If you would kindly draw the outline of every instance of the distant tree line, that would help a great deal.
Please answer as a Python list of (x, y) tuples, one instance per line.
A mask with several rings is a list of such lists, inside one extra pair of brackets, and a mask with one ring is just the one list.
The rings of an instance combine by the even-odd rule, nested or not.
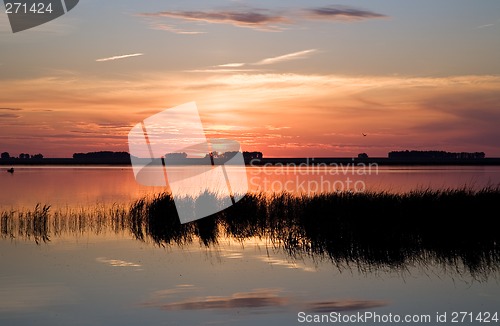
[[(221, 153), (217, 152), (214, 151), (206, 155), (205, 158), (210, 157), (224, 159), (229, 159), (235, 156), (238, 152), (239, 151), (230, 151)], [(262, 159), (263, 157), (263, 153), (261, 152), (255, 152), (257, 151), (251, 152), (245, 151), (242, 153), (245, 161), (250, 161), (254, 159)]]
[(458, 160), (481, 159), (485, 158), (485, 152), (457, 152), (435, 151), (424, 151), (406, 150), (404, 151), (392, 151), (388, 153), (389, 159), (435, 159)]
[(100, 151), (98, 152), (78, 153), (74, 153), (73, 155), (73, 159), (103, 159), (118, 160), (129, 159), (130, 157), (129, 153), (127, 152), (122, 152), (104, 151)]
[(0, 158), (3, 159), (20, 159), (24, 160), (31, 159), (43, 159), (44, 156), (41, 154), (40, 153), (32, 155), (26, 153), (22, 153), (17, 157), (15, 157), (11, 156), (9, 152), (3, 152), (0, 154)]
[[(130, 158), (130, 154), (127, 152), (99, 151), (100, 152), (76, 153), (73, 154), (73, 159), (97, 159), (122, 160)], [(213, 152), (206, 154), (205, 157), (206, 158), (210, 157), (218, 159), (228, 159), (234, 156), (237, 152), (219, 152), (213, 151)], [(245, 160), (262, 159), (263, 155), (262, 152), (248, 152), (244, 151), (243, 154)], [(173, 160), (178, 159), (186, 159), (188, 156), (188, 154), (184, 152), (178, 152), (176, 153), (167, 153), (165, 157)]]
[(245, 161), (255, 159), (261, 159), (263, 158), (263, 154), (264, 153), (255, 151), (253, 152), (249, 152), (245, 151), (243, 152), (243, 156), (245, 160)]
[(169, 153), (165, 155), (166, 157), (167, 158), (175, 160), (176, 159), (186, 159), (188, 155), (184, 152), (180, 152), (182, 153)]
[[(223, 159), (230, 159), (236, 155), (239, 151), (235, 151), (221, 152), (213, 151), (207, 154), (206, 154), (204, 158)], [(253, 159), (262, 159), (263, 157), (262, 152), (249, 152), (245, 151), (242, 153), (245, 161), (249, 161)], [(179, 159), (179, 160), (187, 158), (188, 154), (184, 152), (180, 152), (176, 153), (171, 153), (165, 154), (166, 158), (173, 159)]]

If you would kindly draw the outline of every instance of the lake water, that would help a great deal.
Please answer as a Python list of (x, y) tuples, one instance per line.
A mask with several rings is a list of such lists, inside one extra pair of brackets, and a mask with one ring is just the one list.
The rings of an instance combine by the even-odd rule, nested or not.
[[(385, 166), (360, 168), (346, 166), (342, 169), (317, 167), (310, 168), (296, 167), (247, 167), (247, 174), (249, 192), (273, 192), (286, 191), (305, 194), (326, 191), (342, 190), (349, 191), (376, 191), (405, 192), (417, 189), (439, 189), (467, 187), (477, 189), (488, 186), (496, 186), (500, 184), (500, 166), (463, 166), (389, 167)], [(136, 183), (131, 167), (17, 167), (14, 174), (0, 173), (0, 206), (5, 207), (31, 207), (39, 203), (59, 206), (74, 205), (86, 205), (100, 203), (127, 203), (145, 196), (169, 190), (168, 188), (144, 186)]]
[[(159, 242), (147, 236), (141, 239), (132, 230), (132, 226), (98, 214), (102, 206), (127, 205), (141, 197), (154, 195), (167, 189), (137, 185), (130, 167), (18, 167), (13, 175), (4, 172), (0, 173), (0, 218), (3, 212), (33, 210), (36, 204), (52, 205), (51, 211), (67, 209), (75, 214), (71, 216), (61, 215), (42, 228), (50, 241), (40, 241), (34, 230), (22, 233), (31, 217), (24, 215), (12, 230), (3, 222), (0, 238), (0, 325), (294, 325), (325, 314), (332, 318), (359, 313), (377, 315), (382, 320), (367, 319), (365, 325), (386, 325), (390, 314), (421, 321), (405, 324), (421, 324), (429, 317), (433, 326), (439, 313), (444, 324), (483, 325), (475, 317), (491, 315), (489, 325), (499, 325), (494, 320), (495, 312), (500, 319), (500, 273), (497, 265), (479, 264), (472, 268), (462, 256), (442, 256), (427, 253), (410, 255), (403, 263), (397, 264), (375, 254), (366, 256), (347, 252), (344, 260), (311, 253), (291, 252), (268, 237), (249, 236), (238, 239), (221, 233), (216, 243), (204, 244), (193, 234), (193, 241)], [(333, 190), (405, 192), (416, 189), (435, 189), (469, 187), (477, 189), (500, 184), (500, 167), (380, 167), (375, 171), (334, 171), (330, 169), (253, 168), (247, 170), (250, 192), (285, 190), (298, 193), (312, 193)], [(98, 222), (84, 221), (78, 217), (79, 210), (91, 215), (94, 211)], [(499, 258), (498, 248), (495, 242), (486, 254)], [(469, 315), (460, 323), (463, 316), (455, 312), (469, 312), (474, 319), (469, 323)], [(72, 219), (67, 225), (60, 221)]]

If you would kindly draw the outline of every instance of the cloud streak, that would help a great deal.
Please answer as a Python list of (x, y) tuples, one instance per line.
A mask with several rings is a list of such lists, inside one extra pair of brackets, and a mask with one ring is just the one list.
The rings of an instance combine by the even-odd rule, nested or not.
[(303, 59), (308, 57), (318, 51), (315, 49), (310, 49), (308, 50), (300, 51), (287, 54), (275, 57), (272, 57), (261, 60), (255, 63), (255, 65), (267, 65), (279, 63), (294, 60)]
[(370, 11), (345, 6), (333, 5), (335, 6), (320, 7), (306, 10), (307, 14), (305, 15), (310, 19), (316, 19), (339, 20), (356, 21), (368, 19), (381, 18), (385, 18), (388, 16)]
[(19, 108), (14, 108), (6, 107), (2, 107), (1, 106), (0, 111), (4, 110), (2, 111), (20, 111), (23, 109)]
[(156, 24), (151, 24), (151, 28), (156, 30), (160, 30), (170, 32), (175, 34), (188, 35), (195, 35), (204, 34), (207, 32), (197, 31), (191, 31), (180, 29), (174, 26), (166, 24), (162, 24), (158, 23)]
[(105, 58), (96, 59), (96, 62), (104, 62), (118, 60), (134, 57), (141, 56), (145, 54), (143, 53), (133, 53), (135, 54), (130, 54), (114, 56)]
[(266, 58), (253, 63), (231, 63), (216, 65), (210, 69), (196, 70), (192, 70), (191, 72), (225, 72), (252, 71), (247, 69), (239, 69), (248, 66), (255, 66), (270, 65), (289, 61), (303, 59), (307, 58), (312, 55), (319, 51), (316, 49), (310, 49), (306, 50), (295, 52), (273, 57)]
[(288, 19), (285, 17), (266, 10), (253, 9), (246, 11), (229, 10), (225, 11), (165, 11), (154, 13), (145, 13), (140, 15), (150, 17), (163, 17), (179, 19), (191, 21), (199, 21), (208, 23), (223, 24), (228, 24), (240, 27), (254, 28), (268, 30), (274, 30), (277, 28), (272, 24), (281, 23), (288, 23)]
[(241, 67), (246, 65), (246, 63), (227, 63), (229, 64), (224, 64), (218, 65), (215, 67), (226, 68), (232, 68)]
[(20, 115), (12, 113), (0, 113), (0, 118), (11, 118), (16, 119), (21, 117)]

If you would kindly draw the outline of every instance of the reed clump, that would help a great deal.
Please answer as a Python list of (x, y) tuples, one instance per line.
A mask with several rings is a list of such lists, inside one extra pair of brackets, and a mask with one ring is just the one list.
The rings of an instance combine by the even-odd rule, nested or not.
[(455, 269), (464, 268), (470, 273), (479, 275), (483, 272), (498, 271), (500, 267), (500, 234), (497, 230), (495, 214), (500, 200), (500, 188), (487, 188), (477, 191), (464, 188), (460, 189), (432, 190), (426, 189), (400, 194), (381, 192), (350, 193), (346, 192), (326, 193), (309, 196), (280, 193), (268, 195), (260, 193), (248, 194), (233, 206), (221, 212), (189, 224), (179, 225), (174, 204), (171, 194), (160, 194), (151, 202), (140, 201), (132, 206), (132, 211), (143, 210), (141, 223), (135, 223), (147, 228), (146, 232), (133, 233), (141, 240), (147, 234), (156, 242), (163, 245), (172, 243), (185, 244), (197, 238), (206, 246), (216, 244), (220, 235), (243, 241), (251, 237), (268, 238), (275, 247), (283, 250), (293, 257), (304, 255), (322, 259), (327, 258), (337, 265), (354, 264), (361, 270), (384, 267), (399, 268), (415, 264), (438, 263)]

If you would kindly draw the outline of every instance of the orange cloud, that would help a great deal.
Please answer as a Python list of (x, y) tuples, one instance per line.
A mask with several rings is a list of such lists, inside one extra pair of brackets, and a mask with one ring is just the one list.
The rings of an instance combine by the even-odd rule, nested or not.
[[(419, 78), (395, 76), (351, 76), (255, 73), (230, 73), (220, 74), (172, 73), (165, 77), (160, 74), (148, 75), (134, 81), (109, 79), (60, 77), (2, 81), (0, 98), (5, 116), (0, 120), (2, 151), (23, 152), (41, 152), (46, 156), (71, 156), (74, 151), (126, 150), (128, 128), (152, 114), (189, 101), (196, 101), (209, 137), (231, 138), (241, 142), (244, 150), (261, 150), (267, 156), (352, 156), (365, 151), (371, 156), (385, 156), (389, 150), (410, 149), (434, 149), (454, 151), (483, 151), (489, 156), (500, 156), (500, 132), (497, 126), (500, 117), (497, 109), (500, 102), (500, 76), (469, 76), (434, 78)], [(24, 108), (15, 111), (7, 108)]]

